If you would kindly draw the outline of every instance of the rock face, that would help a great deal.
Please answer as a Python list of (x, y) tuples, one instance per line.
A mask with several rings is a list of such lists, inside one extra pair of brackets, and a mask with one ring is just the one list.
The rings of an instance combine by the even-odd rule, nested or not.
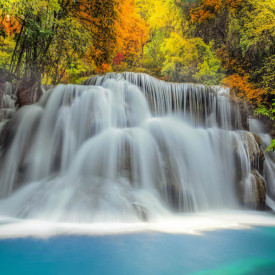
[(262, 141), (257, 134), (243, 131), (242, 130), (239, 134), (241, 138), (241, 143), (237, 143), (234, 145), (236, 166), (236, 173), (237, 191), (240, 202), (246, 207), (254, 209), (265, 209), (266, 189), (265, 182), (263, 177), (265, 156), (261, 148)]
[(18, 90), (17, 94), (18, 98), (18, 103), (19, 107), (32, 104), (37, 102), (41, 96), (42, 94), (42, 88), (39, 86), (35, 86), (22, 90)]
[(30, 105), (36, 103), (40, 98), (44, 92), (53, 88), (53, 85), (42, 85), (41, 87), (37, 87), (37, 86), (25, 89), (18, 89), (17, 85), (9, 82), (5, 82), (4, 84), (0, 84), (0, 122), (2, 122), (12, 118), (14, 115), (18, 107), (22, 107), (26, 105)]
[(242, 203), (245, 207), (252, 209), (263, 210), (265, 209), (266, 191), (265, 182), (263, 178), (257, 171), (258, 170), (252, 170), (252, 172), (250, 173), (248, 178), (243, 180), (239, 182), (239, 196)]
[(15, 107), (17, 98), (15, 93), (15, 89), (13, 89), (13, 87), (11, 83), (7, 82), (0, 86), (0, 122), (11, 118), (14, 114), (16, 109)]
[(258, 209), (263, 209), (265, 208), (266, 192), (266, 188), (264, 178), (256, 171), (258, 170), (253, 170), (252, 173), (254, 177), (255, 183), (254, 182), (256, 189), (256, 205)]

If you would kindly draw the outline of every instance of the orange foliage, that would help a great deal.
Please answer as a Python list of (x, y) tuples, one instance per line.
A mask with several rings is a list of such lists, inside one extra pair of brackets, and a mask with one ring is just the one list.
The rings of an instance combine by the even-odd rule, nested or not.
[(244, 0), (224, 0), (225, 5), (229, 8), (229, 10), (233, 11), (240, 6), (243, 1)]
[(244, 0), (201, 0), (200, 5), (194, 8), (191, 8), (190, 13), (191, 21), (196, 22), (202, 23), (203, 22), (213, 18), (223, 10), (227, 8), (232, 11), (238, 7), (241, 3)]
[(251, 103), (259, 103), (263, 101), (263, 98), (265, 94), (266, 93), (264, 89), (260, 89), (255, 87), (255, 85), (249, 82), (249, 75), (245, 73), (241, 76), (241, 75), (236, 73), (236, 74), (231, 75), (223, 80), (223, 84), (224, 84), (230, 88), (231, 90), (235, 92), (238, 97), (246, 100), (250, 102)]
[(260, 89), (256, 87), (256, 85), (249, 82), (249, 74), (247, 74), (243, 68), (244, 62), (237, 59), (231, 56), (224, 46), (217, 51), (217, 54), (221, 61), (223, 65), (223, 67), (227, 72), (232, 74), (223, 80), (223, 84), (227, 86), (240, 98), (248, 101), (251, 103), (258, 103), (262, 102), (266, 93), (265, 89)]
[[(114, 9), (110, 8), (106, 10), (106, 6), (109, 0), (83, 0), (83, 4), (79, 8), (78, 12), (83, 20), (91, 26), (94, 38), (94, 39), (91, 43), (91, 49), (88, 55), (95, 60), (99, 68), (99, 71), (106, 72), (105, 64), (111, 64), (117, 53), (120, 53), (123, 57), (123, 61), (129, 63), (133, 63), (141, 54), (149, 32), (149, 29), (146, 23), (141, 17), (135, 5), (135, 0), (112, 0)], [(94, 17), (95, 13), (97, 13), (98, 17)]]
[(0, 27), (3, 28), (4, 31), (6, 35), (10, 35), (14, 33), (18, 33), (20, 30), (20, 25), (18, 21), (14, 18), (10, 17), (12, 16), (7, 15), (1, 16), (1, 13), (0, 14), (1, 18), (2, 16), (0, 23)]
[(136, 58), (140, 56), (143, 50), (143, 47), (147, 39), (148, 33), (149, 33), (149, 29), (145, 21), (141, 17), (136, 8), (134, 0), (121, 0), (118, 10), (118, 15), (119, 19), (117, 20), (115, 25), (115, 29), (117, 36), (117, 43), (116, 52), (120, 52), (124, 57), (125, 62), (133, 62)]
[(119, 0), (84, 0), (80, 1), (74, 1), (78, 3), (77, 9), (75, 13), (85, 28), (90, 30), (92, 34), (92, 40), (90, 44), (90, 49), (87, 53), (88, 58), (95, 61), (96, 65), (99, 67), (103, 66), (104, 68), (104, 63), (110, 63), (112, 60), (114, 52), (115, 54), (116, 35), (114, 29), (115, 22), (117, 18), (116, 9), (119, 4)]
[(234, 73), (243, 74), (244, 72), (243, 68), (242, 70), (242, 65), (244, 65), (243, 60), (241, 64), (238, 59), (232, 57), (226, 49), (227, 48), (223, 45), (222, 47), (217, 50), (217, 55), (222, 63), (225, 70), (230, 73)]
[(102, 63), (97, 70), (97, 73), (103, 74), (107, 73), (111, 71), (111, 67), (110, 65), (106, 63)]

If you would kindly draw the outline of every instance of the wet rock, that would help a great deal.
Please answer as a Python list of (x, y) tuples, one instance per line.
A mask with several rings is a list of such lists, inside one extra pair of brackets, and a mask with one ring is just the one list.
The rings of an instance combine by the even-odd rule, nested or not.
[(266, 189), (265, 182), (262, 176), (254, 169), (249, 175), (248, 177), (239, 182), (238, 187), (238, 194), (240, 201), (241, 204), (247, 208), (252, 209), (263, 210), (265, 209), (266, 193)]
[(126, 138), (127, 139), (122, 140), (119, 155), (120, 155), (118, 163), (118, 167), (117, 171), (119, 171), (117, 176), (120, 177), (128, 179), (129, 182), (133, 183), (135, 180), (133, 175), (131, 157), (131, 144), (130, 140)]
[(173, 181), (169, 181), (169, 182), (165, 191), (167, 195), (167, 199), (172, 208), (177, 211), (184, 210), (183, 208), (182, 201), (182, 197), (183, 191), (181, 186)]
[(242, 205), (248, 208), (253, 209), (264, 209), (265, 207), (266, 190), (264, 178), (263, 179), (264, 171), (264, 165), (265, 157), (262, 149), (261, 148), (262, 142), (260, 138), (257, 134), (244, 131), (240, 131), (239, 135), (241, 139), (239, 141), (236, 137), (234, 144), (234, 155), (236, 167), (235, 173), (236, 179), (236, 187), (239, 199)]
[(263, 175), (264, 163), (265, 158), (263, 150), (261, 148), (262, 142), (260, 138), (257, 134), (248, 132), (240, 132), (240, 135), (242, 140), (244, 144), (244, 148), (250, 160), (250, 165), (251, 169), (255, 169), (262, 175)]
[(254, 137), (256, 142), (257, 142), (259, 149), (260, 150), (256, 153), (253, 153), (253, 162), (251, 166), (255, 168), (261, 175), (264, 175), (264, 166), (265, 156), (263, 150), (261, 149), (262, 145), (262, 141), (259, 136), (255, 133), (252, 133)]
[(1, 127), (0, 144), (0, 153), (3, 154), (7, 152), (7, 151), (10, 147), (14, 139), (16, 132), (18, 124), (16, 120), (14, 119), (13, 119), (6, 122), (2, 122), (4, 123), (3, 127)]
[(171, 153), (167, 144), (158, 139), (158, 144), (162, 153), (162, 157), (164, 165), (164, 179), (159, 178), (159, 182), (163, 183), (156, 187), (158, 188), (160, 193), (168, 205), (175, 211), (187, 211), (190, 209), (184, 209), (184, 205), (183, 190), (179, 176), (180, 173), (177, 171), (177, 167), (172, 164), (177, 161)]
[(26, 105), (30, 105), (37, 102), (41, 96), (42, 95), (42, 91), (41, 87), (37, 87), (35, 86), (25, 89), (23, 89), (19, 90), (17, 94), (18, 98), (17, 104), (21, 107)]
[(266, 194), (266, 188), (264, 179), (254, 170), (252, 173), (253, 173), (256, 180), (257, 194), (256, 202), (257, 208), (263, 210), (265, 208)]

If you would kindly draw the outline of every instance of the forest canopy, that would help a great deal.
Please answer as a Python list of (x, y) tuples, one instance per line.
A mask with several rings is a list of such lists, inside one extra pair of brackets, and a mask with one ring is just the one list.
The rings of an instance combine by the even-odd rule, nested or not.
[(275, 0), (116, 0), (0, 0), (0, 81), (19, 82), (22, 89), (31, 85), (66, 83), (81, 83), (87, 76), (114, 71), (134, 71), (145, 72), (162, 79), (170, 81), (203, 83), (209, 85), (228, 85), (240, 99), (249, 102), (256, 112), (274, 118), (275, 70)]

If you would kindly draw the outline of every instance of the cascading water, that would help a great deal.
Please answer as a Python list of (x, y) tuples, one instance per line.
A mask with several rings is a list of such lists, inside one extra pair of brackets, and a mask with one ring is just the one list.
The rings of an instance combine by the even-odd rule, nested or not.
[(61, 85), (46, 93), (37, 104), (21, 108), (11, 120), (7, 122), (1, 133), (0, 184), (0, 215), (13, 217), (75, 222), (151, 220), (160, 216), (172, 215), (176, 212), (188, 212), (226, 208), (238, 208), (242, 205), (252, 208), (263, 208), (265, 204), (265, 186), (261, 162), (263, 155), (257, 140), (257, 136), (243, 130), (241, 116), (237, 105), (226, 97), (228, 90), (220, 87), (208, 87), (192, 84), (173, 84), (160, 81), (144, 74), (124, 73), (90, 78), (82, 85)]

